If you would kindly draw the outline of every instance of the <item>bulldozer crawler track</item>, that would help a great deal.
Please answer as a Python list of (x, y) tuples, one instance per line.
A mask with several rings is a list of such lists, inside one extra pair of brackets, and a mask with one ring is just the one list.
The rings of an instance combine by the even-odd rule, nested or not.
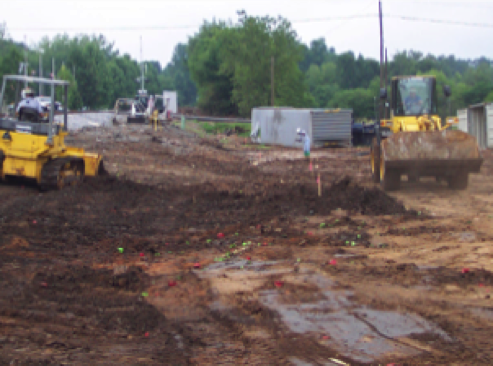
[(41, 176), (40, 189), (44, 191), (51, 190), (55, 190), (59, 189), (59, 180), (58, 182), (60, 172), (64, 166), (68, 163), (74, 163), (84, 165), (83, 159), (79, 158), (71, 157), (67, 157), (65, 158), (59, 158), (51, 160), (44, 165), (42, 169)]

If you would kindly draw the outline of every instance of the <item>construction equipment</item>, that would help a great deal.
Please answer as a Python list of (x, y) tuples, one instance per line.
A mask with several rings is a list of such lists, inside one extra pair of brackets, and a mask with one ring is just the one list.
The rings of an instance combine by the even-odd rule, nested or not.
[[(455, 118), (446, 118), (446, 123), (443, 123), (437, 112), (437, 103), (436, 80), (435, 76), (399, 76), (393, 78), (391, 82), (391, 102), (387, 103), (387, 88), (380, 89), (380, 98), (389, 108), (383, 108), (384, 116), (390, 110), (390, 119), (381, 119), (377, 114), (376, 135), (372, 142), (371, 153), (371, 159), (372, 178), (375, 183), (380, 183), (382, 188), (387, 191), (399, 189), (402, 175), (407, 175), (409, 181), (417, 181), (421, 177), (429, 176), (435, 177), (437, 181), (446, 180), (452, 189), (467, 189), (469, 173), (479, 172), (482, 162), (477, 142), (473, 136), (461, 131), (448, 129), (459, 120)], [(444, 86), (444, 93), (446, 98), (450, 97), (450, 87)]]
[(118, 98), (115, 104), (114, 111), (113, 123), (145, 123), (145, 108), (138, 100), (130, 98)]
[[(95, 153), (89, 153), (80, 148), (66, 146), (63, 139), (68, 135), (67, 128), (68, 117), (66, 107), (64, 111), (64, 120), (63, 125), (54, 123), (54, 109), (50, 108), (47, 122), (38, 110), (24, 107), (17, 118), (11, 116), (0, 119), (0, 176), (4, 181), (10, 177), (19, 177), (35, 180), (42, 190), (57, 189), (81, 182), (85, 176), (95, 176), (105, 173), (102, 156)], [(17, 91), (21, 83), (31, 83), (51, 85), (51, 105), (55, 105), (55, 86), (63, 87), (64, 103), (66, 104), (69, 83), (67, 81), (5, 74), (0, 92), (0, 111), (4, 98), (7, 82), (15, 82)], [(17, 107), (18, 92), (16, 92), (15, 110)]]
[(151, 111), (149, 103), (149, 96), (139, 93), (134, 99), (126, 98), (121, 98), (117, 99), (114, 109), (114, 114), (113, 123), (151, 123), (154, 125), (172, 120), (171, 113), (169, 106), (169, 100), (160, 95), (154, 95), (154, 104)]
[(146, 90), (139, 90), (138, 94), (136, 95), (132, 104), (130, 113), (127, 118), (127, 123), (146, 123), (147, 121), (146, 111), (147, 109), (149, 97)]

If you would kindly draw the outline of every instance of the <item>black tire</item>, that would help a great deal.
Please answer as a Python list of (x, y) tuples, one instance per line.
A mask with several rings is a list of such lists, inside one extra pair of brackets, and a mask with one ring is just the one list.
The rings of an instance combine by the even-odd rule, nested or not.
[(453, 177), (449, 177), (448, 180), (449, 187), (450, 189), (459, 190), (464, 190), (467, 188), (468, 184), (468, 173), (458, 173), (457, 175)]
[(380, 148), (378, 145), (377, 139), (375, 138), (374, 138), (371, 145), (370, 160), (371, 171), (372, 177), (372, 182), (375, 183), (380, 183)]
[(408, 182), (413, 183), (417, 182), (419, 178), (419, 176), (417, 174), (411, 173), (407, 175), (408, 179)]
[(399, 171), (386, 169), (385, 165), (385, 161), (383, 158), (383, 154), (381, 154), (380, 163), (380, 169), (381, 173), (380, 178), (380, 185), (383, 191), (394, 191), (399, 189), (400, 187), (401, 175)]
[(392, 171), (386, 171), (384, 177), (384, 179), (380, 182), (381, 188), (385, 191), (394, 191), (399, 189), (400, 187), (400, 179), (401, 181), (400, 173), (395, 171), (390, 170)]

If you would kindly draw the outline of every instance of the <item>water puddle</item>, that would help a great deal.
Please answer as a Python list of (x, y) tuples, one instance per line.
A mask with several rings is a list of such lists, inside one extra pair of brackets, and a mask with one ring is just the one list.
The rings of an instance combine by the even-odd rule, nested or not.
[(357, 260), (366, 259), (369, 257), (366, 255), (348, 254), (335, 254), (334, 257), (340, 259)]
[(267, 261), (263, 262), (259, 261), (250, 261), (239, 259), (230, 261), (214, 263), (208, 266), (206, 271), (193, 271), (201, 278), (211, 278), (225, 275), (229, 277), (244, 277), (278, 275), (293, 272), (293, 267), (286, 267), (287, 263), (282, 261)]
[[(412, 346), (410, 342), (406, 342), (406, 338), (422, 334), (431, 334), (449, 341), (450, 339), (445, 332), (418, 315), (372, 309), (356, 302), (353, 297), (353, 292), (345, 289), (338, 288), (337, 283), (324, 275), (316, 272), (308, 267), (300, 266), (298, 271), (294, 273), (292, 264), (281, 261), (247, 263), (244, 259), (213, 264), (205, 270), (195, 272), (201, 277), (209, 279), (214, 290), (219, 295), (230, 295), (240, 291), (250, 291), (257, 294), (259, 303), (279, 314), (282, 321), (289, 331), (318, 339), (324, 336), (328, 337), (327, 346), (335, 350), (341, 355), (352, 359), (357, 362), (369, 363), (383, 358), (394, 357), (398, 358), (418, 356), (422, 351), (418, 346)], [(285, 283), (301, 286), (299, 291), (285, 291), (278, 289), (258, 290), (271, 274), (280, 274)], [(230, 308), (219, 302), (211, 303), (211, 309), (221, 311), (232, 312)], [(311, 365), (303, 360), (293, 358), (289, 360), (295, 365)]]
[(436, 270), (440, 268), (439, 266), (425, 265), (417, 265), (417, 269), (420, 270), (425, 271)]
[(489, 308), (474, 308), (470, 310), (473, 314), (483, 319), (490, 320), (488, 321), (493, 321), (493, 309)]
[[(295, 357), (290, 357), (288, 360), (295, 366), (316, 366), (312, 363), (310, 363)], [(322, 363), (317, 363), (317, 365), (330, 366), (337, 366), (341, 365), (333, 362), (324, 362)]]

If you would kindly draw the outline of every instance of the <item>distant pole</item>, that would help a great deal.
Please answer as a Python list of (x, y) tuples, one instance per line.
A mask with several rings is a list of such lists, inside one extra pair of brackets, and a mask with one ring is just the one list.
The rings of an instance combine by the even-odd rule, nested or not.
[[(26, 35), (24, 35), (25, 49), (25, 61), (24, 70), (24, 74), (27, 78), (28, 75), (27, 66), (28, 57), (27, 50), (27, 39)], [(28, 84), (27, 85), (27, 81), (24, 82), (24, 87), (27, 88)]]
[(141, 90), (144, 90), (144, 68), (143, 64), (142, 47), (142, 36), (140, 36), (140, 49), (141, 67)]
[[(382, 10), (382, 4), (381, 0), (379, 0), (379, 13), (380, 33), (380, 88), (384, 88), (384, 68), (383, 70), (384, 56), (383, 35), (383, 31)], [(380, 111), (380, 116), (382, 116), (382, 109), (381, 105), (379, 109)]]
[[(41, 79), (42, 75), (42, 53), (40, 49), (39, 54), (39, 76)], [(40, 96), (43, 95), (43, 84), (41, 83), (39, 83), (39, 94)]]
[(274, 107), (274, 56), (272, 56), (271, 59), (271, 106)]
[[(384, 86), (387, 90), (388, 82), (388, 64), (387, 53), (387, 49), (385, 46), (385, 67), (384, 72), (385, 86)], [(387, 113), (388, 109), (385, 105), (384, 110), (384, 118), (387, 118)], [(390, 118), (390, 115), (389, 116)]]

